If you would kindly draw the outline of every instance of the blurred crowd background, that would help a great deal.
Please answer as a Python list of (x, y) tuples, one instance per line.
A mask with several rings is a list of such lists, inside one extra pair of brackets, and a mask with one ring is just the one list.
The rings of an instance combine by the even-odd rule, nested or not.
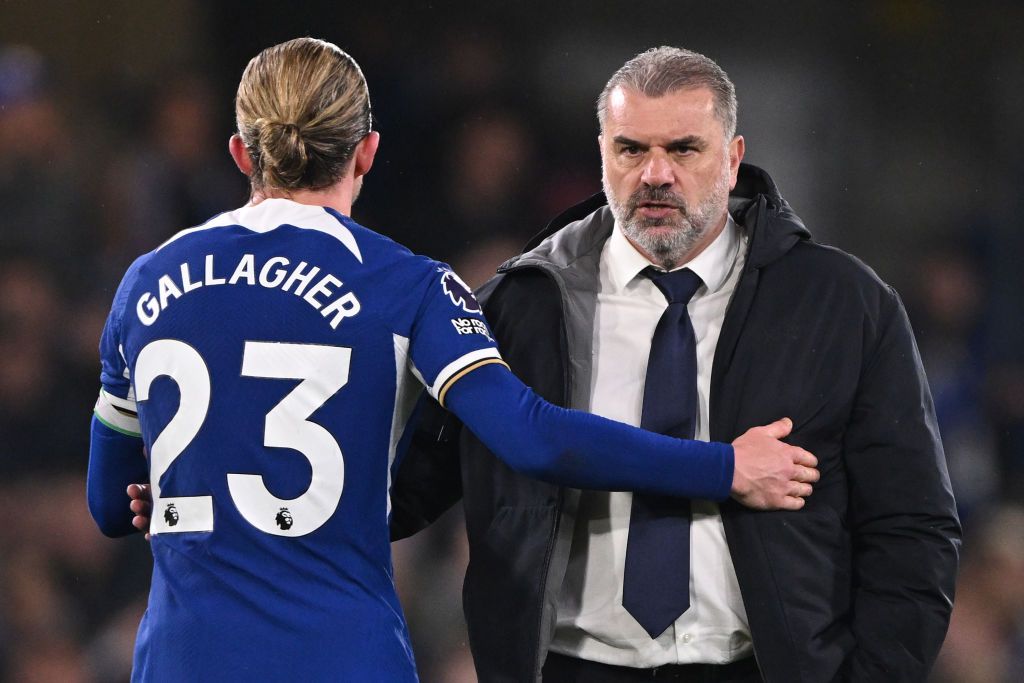
[[(107, 540), (96, 531), (84, 504), (89, 419), (98, 387), (97, 341), (115, 287), (129, 262), (177, 231), (247, 201), (246, 183), (227, 156), (235, 87), (247, 60), (268, 45), (305, 34), (333, 40), (360, 61), (369, 82), (382, 147), (353, 215), (358, 221), (452, 265), (478, 286), (552, 216), (601, 187), (593, 101), (611, 73), (635, 52), (667, 43), (699, 50), (719, 62), (738, 85), (739, 131), (747, 138), (748, 160), (768, 170), (817, 239), (859, 255), (900, 291), (909, 308), (929, 376), (965, 532), (961, 577), (952, 625), (933, 679), (939, 682), (1024, 681), (1024, 277), (1018, 263), (1024, 255), (1024, 40), (1022, 3), (898, 0), (698, 3), (694, 2), (292, 3), (0, 0), (0, 682), (114, 682), (128, 679), (134, 633), (145, 604), (151, 560), (144, 539)], [(422, 535), (394, 545), (397, 577), (424, 682), (475, 681), (462, 620), (459, 589), (468, 557), (458, 509)]]

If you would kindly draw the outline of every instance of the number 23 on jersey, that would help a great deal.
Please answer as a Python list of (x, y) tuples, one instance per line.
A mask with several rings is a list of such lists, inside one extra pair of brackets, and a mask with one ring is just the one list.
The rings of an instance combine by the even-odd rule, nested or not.
[[(298, 450), (309, 462), (312, 472), (309, 488), (294, 500), (275, 497), (267, 488), (260, 474), (227, 473), (227, 483), (232, 502), (245, 520), (264, 533), (288, 537), (301, 536), (315, 531), (335, 513), (344, 487), (344, 460), (340, 446), (328, 430), (307, 419), (348, 382), (351, 348), (321, 345), (245, 341), (241, 375), (260, 378), (303, 380), (264, 417), (264, 446)], [(214, 531), (213, 500), (211, 496), (161, 496), (160, 480), (197, 435), (206, 418), (211, 398), (210, 374), (206, 362), (194, 348), (180, 340), (164, 339), (147, 343), (138, 356), (134, 376), (137, 402), (149, 400), (151, 384), (160, 376), (169, 376), (179, 387), (180, 401), (178, 410), (152, 444), (150, 477), (154, 510), (150, 534)]]

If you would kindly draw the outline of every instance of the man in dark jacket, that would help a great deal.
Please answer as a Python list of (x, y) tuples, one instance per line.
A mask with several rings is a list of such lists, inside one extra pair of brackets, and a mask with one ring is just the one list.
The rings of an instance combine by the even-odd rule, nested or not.
[[(662, 311), (672, 308), (652, 280), (683, 267), (701, 278), (687, 307), (696, 344), (697, 438), (729, 442), (748, 428), (790, 415), (795, 423), (789, 441), (816, 454), (822, 478), (802, 511), (756, 512), (734, 503), (687, 502), (691, 559), (678, 580), (690, 588), (689, 600), (665, 629), (642, 627), (622, 598), (632, 517), (629, 494), (570, 490), (532, 480), (512, 472), (448, 416), (436, 411), (427, 418), (396, 478), (393, 496), (393, 537), (416, 532), (462, 496), (470, 547), (463, 606), (480, 681), (626, 681), (646, 679), (744, 681), (923, 681), (939, 649), (949, 620), (957, 566), (960, 532), (928, 388), (910, 327), (898, 295), (857, 258), (815, 242), (764, 171), (742, 163), (744, 139), (735, 135), (735, 95), (730, 81), (711, 59), (684, 50), (660, 48), (636, 56), (611, 78), (598, 103), (605, 193), (565, 212), (526, 253), (507, 262), (479, 294), (503, 354), (516, 374), (550, 401), (640, 424), (648, 356), (656, 358), (651, 337)], [(640, 562), (658, 563), (657, 553), (647, 553)]]

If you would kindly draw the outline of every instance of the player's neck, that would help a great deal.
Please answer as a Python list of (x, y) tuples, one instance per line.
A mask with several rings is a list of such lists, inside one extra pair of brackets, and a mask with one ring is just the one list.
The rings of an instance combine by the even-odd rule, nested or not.
[(253, 190), (251, 197), (250, 204), (256, 205), (265, 199), (274, 198), (285, 198), (301, 204), (331, 208), (346, 216), (350, 215), (355, 193), (355, 184), (353, 178), (345, 177), (329, 187), (317, 190), (304, 189), (290, 190), (271, 188), (260, 190)]

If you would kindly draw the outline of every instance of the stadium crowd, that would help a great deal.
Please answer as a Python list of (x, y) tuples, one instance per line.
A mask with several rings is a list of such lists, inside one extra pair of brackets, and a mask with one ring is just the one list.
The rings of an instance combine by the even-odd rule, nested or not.
[[(606, 15), (579, 30), (547, 25), (531, 43), (517, 31), (530, 23), (523, 16), (505, 27), (493, 16), (473, 22), (427, 16), (435, 30), (430, 44), (418, 43), (414, 21), (393, 30), (390, 52), (378, 40), (390, 10), (367, 14), (352, 33), (322, 30), (356, 57), (366, 70), (382, 145), (377, 164), (353, 218), (452, 265), (474, 287), (561, 209), (599, 189), (592, 103), (612, 66), (659, 39), (705, 51), (731, 72), (742, 98), (739, 131), (747, 136), (750, 159), (771, 170), (816, 237), (866, 258), (905, 298), (929, 377), (965, 535), (960, 579), (950, 632), (933, 676), (939, 683), (1024, 680), (1024, 282), (1016, 259), (1024, 250), (1019, 186), (1024, 166), (1010, 148), (1023, 141), (1021, 103), (1012, 104), (1013, 76), (1024, 76), (1019, 41), (985, 41), (956, 33), (965, 22), (961, 14), (895, 11), (915, 3), (873, 2), (829, 53), (828, 35), (773, 54), (748, 52), (708, 37), (644, 33), (625, 41)], [(97, 343), (115, 285), (132, 258), (226, 206), (246, 202), (246, 183), (227, 155), (234, 85), (216, 74), (240, 72), (240, 57), (288, 36), (248, 30), (267, 17), (250, 15), (241, 25), (249, 44), (168, 67), (144, 80), (115, 73), (85, 97), (72, 61), (54, 57), (45, 43), (0, 36), (0, 471), (0, 681), (117, 682), (128, 679), (135, 631), (146, 602), (151, 560), (142, 535), (116, 542), (100, 536), (86, 510), (84, 485), (90, 413), (98, 387)], [(458, 509), (429, 530), (393, 546), (397, 581), (413, 634), (423, 681), (475, 681), (460, 610), (461, 579), (468, 558)], [(225, 33), (225, 9), (212, 9), (203, 27), (212, 40)], [(293, 21), (277, 29), (315, 35), (322, 25)], [(952, 56), (938, 53), (944, 35), (961, 38)], [(994, 31), (1007, 16), (983, 10), (981, 21)], [(1015, 9), (1008, 16), (1020, 29), (1024, 13)]]

